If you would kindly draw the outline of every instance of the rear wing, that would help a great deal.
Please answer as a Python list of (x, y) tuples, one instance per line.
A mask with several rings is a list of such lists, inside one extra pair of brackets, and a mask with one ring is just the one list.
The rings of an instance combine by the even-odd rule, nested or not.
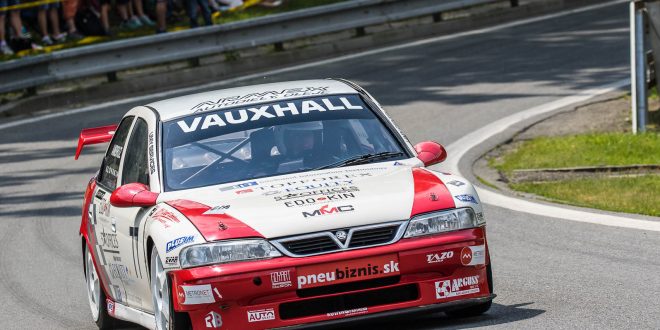
[(78, 144), (75, 155), (75, 160), (78, 159), (84, 146), (87, 145), (103, 143), (110, 142), (115, 132), (117, 125), (109, 125), (105, 126), (93, 128), (89, 128), (81, 130), (79, 137)]

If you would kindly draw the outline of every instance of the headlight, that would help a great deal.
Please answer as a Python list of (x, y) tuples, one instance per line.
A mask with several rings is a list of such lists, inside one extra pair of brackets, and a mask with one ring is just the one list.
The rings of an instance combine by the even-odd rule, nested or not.
[(478, 226), (484, 222), (478, 220), (473, 209), (471, 208), (460, 208), (451, 210), (432, 213), (419, 216), (411, 219), (406, 230), (404, 237), (405, 238), (427, 235), (464, 229), (473, 228)]
[(240, 240), (211, 243), (190, 246), (183, 249), (180, 253), (180, 262), (182, 267), (192, 267), (211, 264), (227, 263), (231, 262), (252, 260), (265, 259), (282, 256), (271, 244), (264, 240), (260, 239), (251, 239), (249, 240)]

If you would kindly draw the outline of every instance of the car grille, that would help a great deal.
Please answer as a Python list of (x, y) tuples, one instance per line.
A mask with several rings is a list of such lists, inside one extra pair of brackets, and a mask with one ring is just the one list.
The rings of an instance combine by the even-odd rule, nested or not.
[[(271, 242), (288, 256), (297, 257), (315, 255), (345, 250), (356, 249), (389, 244), (393, 243), (400, 239), (405, 229), (405, 221), (365, 226), (316, 233), (282, 238), (274, 240)], [(338, 238), (338, 232), (343, 232), (346, 237), (343, 241)]]

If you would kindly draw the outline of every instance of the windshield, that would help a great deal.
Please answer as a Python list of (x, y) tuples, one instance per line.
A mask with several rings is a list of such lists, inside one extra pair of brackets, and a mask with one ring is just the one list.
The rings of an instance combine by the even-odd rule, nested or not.
[(166, 190), (180, 190), (257, 178), (353, 164), (341, 162), (365, 155), (375, 155), (360, 158), (361, 163), (407, 158), (405, 152), (395, 138), (358, 95), (334, 95), (259, 104), (193, 115), (163, 123), (164, 177)]

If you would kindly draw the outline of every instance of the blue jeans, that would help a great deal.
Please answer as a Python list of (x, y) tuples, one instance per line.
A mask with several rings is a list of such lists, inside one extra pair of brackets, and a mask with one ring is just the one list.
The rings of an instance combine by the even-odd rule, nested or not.
[(199, 6), (201, 9), (203, 18), (206, 25), (212, 25), (211, 13), (208, 0), (187, 0), (188, 8), (188, 16), (189, 14), (191, 28), (194, 28), (198, 26), (197, 19), (197, 7)]

